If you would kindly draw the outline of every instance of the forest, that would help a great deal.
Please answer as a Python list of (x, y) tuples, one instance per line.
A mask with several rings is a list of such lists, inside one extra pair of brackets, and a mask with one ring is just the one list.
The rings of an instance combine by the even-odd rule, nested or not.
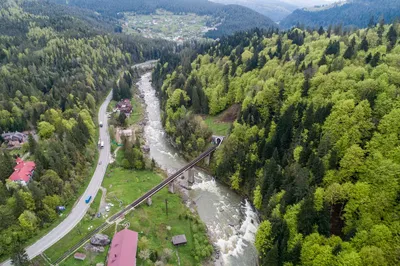
[[(71, 207), (79, 191), (91, 174), (93, 160), (96, 156), (97, 132), (97, 108), (111, 89), (124, 90), (115, 84), (123, 70), (137, 62), (159, 57), (162, 51), (171, 51), (175, 46), (164, 41), (141, 39), (114, 33), (115, 25), (112, 19), (100, 17), (93, 12), (76, 8), (71, 9), (46, 2), (5, 0), (0, 3), (0, 132), (32, 130), (36, 130), (39, 137), (39, 142), (30, 135), (28, 141), (18, 153), (30, 152), (29, 158), (35, 161), (36, 167), (32, 181), (26, 186), (20, 186), (7, 180), (15, 165), (15, 158), (5, 149), (0, 150), (0, 253), (1, 261), (10, 255), (20, 251), (22, 245), (58, 219), (57, 206)], [(124, 76), (122, 80), (130, 79)]]
[(386, 25), (382, 19), (380, 23), (358, 30), (349, 30), (339, 26), (316, 30), (297, 28), (284, 32), (257, 29), (222, 38), (208, 49), (187, 49), (178, 54), (163, 55), (153, 74), (153, 83), (162, 102), (164, 128), (171, 139), (186, 157), (195, 157), (209, 140), (210, 132), (201, 117), (218, 115), (232, 105), (239, 104), (241, 108), (227, 138), (215, 154), (212, 168), (216, 178), (241, 194), (251, 199), (262, 219), (254, 241), (260, 255), (261, 265), (400, 265), (399, 205), (400, 195), (399, 179), (400, 175), (400, 47), (399, 43), (400, 23)]
[(164, 9), (176, 14), (187, 13), (194, 13), (200, 15), (208, 15), (212, 16), (212, 21), (220, 23), (217, 30), (208, 32), (205, 36), (211, 38), (218, 38), (224, 35), (232, 34), (234, 31), (247, 30), (255, 27), (266, 28), (277, 28), (278, 26), (269, 18), (257, 12), (245, 7), (237, 5), (224, 5), (215, 3), (205, 0), (120, 0), (111, 1), (105, 0), (72, 0), (68, 1), (62, 0), (50, 0), (60, 4), (66, 4), (76, 6), (93, 10), (111, 17), (121, 18), (123, 16), (122, 12), (135, 12), (139, 14), (149, 14), (153, 13), (158, 9)]
[(391, 24), (398, 16), (400, 12), (400, 1), (384, 0), (351, 0), (353, 1), (348, 1), (344, 4), (340, 4), (327, 8), (322, 8), (315, 10), (310, 10), (298, 9), (281, 21), (280, 25), (285, 28), (289, 28), (294, 26), (301, 25), (308, 27), (321, 27), (319, 26), (327, 27), (330, 25), (337, 25), (341, 24), (347, 27), (352, 27), (363, 28), (375, 23), (382, 19)]

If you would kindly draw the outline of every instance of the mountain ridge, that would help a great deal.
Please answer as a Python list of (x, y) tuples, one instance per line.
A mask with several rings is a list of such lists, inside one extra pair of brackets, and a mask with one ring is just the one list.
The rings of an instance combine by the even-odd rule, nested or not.
[(328, 8), (322, 8), (321, 10), (305, 9), (298, 9), (281, 21), (280, 25), (284, 28), (289, 28), (300, 24), (309, 27), (319, 27), (321, 26), (326, 27), (330, 25), (337, 25), (341, 24), (344, 26), (350, 26), (360, 28), (367, 27), (373, 17), (376, 23), (382, 17), (386, 22), (390, 23), (400, 16), (400, 1), (380, 0), (353, 0), (340, 4), (332, 4), (332, 6)]
[[(141, 14), (152, 14), (158, 9), (163, 9), (175, 13), (194, 13), (200, 15), (209, 15), (221, 19), (222, 23), (217, 30), (206, 34), (206, 36), (215, 38), (234, 33), (232, 32), (247, 30), (255, 27), (266, 28), (276, 28), (280, 27), (269, 18), (249, 8), (237, 5), (224, 5), (202, 0), (198, 1), (192, 0), (187, 1), (181, 0), (174, 1), (170, 0), (119, 0), (111, 2), (104, 0), (70, 0), (67, 5), (77, 6), (83, 8), (94, 10), (102, 14), (114, 17), (121, 17), (123, 12), (135, 12)], [(66, 0), (50, 0), (59, 4), (66, 4)]]

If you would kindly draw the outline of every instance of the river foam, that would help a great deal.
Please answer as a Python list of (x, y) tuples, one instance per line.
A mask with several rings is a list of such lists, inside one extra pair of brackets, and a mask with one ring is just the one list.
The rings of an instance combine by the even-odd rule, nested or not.
[[(212, 177), (197, 169), (193, 169), (195, 176), (195, 182), (188, 193), (192, 201), (196, 203), (198, 213), (203, 222), (207, 225), (211, 242), (216, 246), (220, 253), (219, 259), (214, 264), (218, 266), (250, 266), (257, 265), (257, 252), (254, 246), (255, 234), (259, 223), (257, 216), (249, 202), (240, 198), (241, 197), (227, 187), (219, 183)], [(146, 111), (148, 122), (145, 127), (145, 134), (146, 143), (150, 148), (150, 157), (154, 158), (159, 166), (171, 174), (185, 165), (186, 163), (168, 142), (166, 135), (161, 123), (159, 106), (159, 102), (152, 87), (150, 82), (151, 74), (143, 74), (141, 79), (138, 83), (139, 89), (143, 94), (147, 106)], [(189, 200), (186, 206), (190, 206)]]

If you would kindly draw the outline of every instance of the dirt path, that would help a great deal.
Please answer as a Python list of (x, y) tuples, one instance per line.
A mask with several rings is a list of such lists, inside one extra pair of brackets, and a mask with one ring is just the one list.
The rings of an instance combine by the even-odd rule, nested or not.
[(101, 201), (99, 207), (98, 212), (103, 213), (105, 213), (106, 202), (106, 198), (107, 190), (106, 188), (100, 187), (101, 192), (102, 190), (102, 194)]

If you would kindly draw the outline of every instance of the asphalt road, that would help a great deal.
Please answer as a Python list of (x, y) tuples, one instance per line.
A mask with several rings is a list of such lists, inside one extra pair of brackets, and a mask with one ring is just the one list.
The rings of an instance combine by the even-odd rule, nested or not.
[[(103, 127), (100, 127), (100, 137), (103, 142), (104, 140), (104, 148), (100, 149), (99, 160), (97, 163), (97, 167), (89, 184), (85, 191), (77, 202), (68, 216), (56, 227), (35, 243), (26, 249), (28, 256), (32, 259), (46, 250), (71, 231), (79, 222), (84, 216), (90, 205), (85, 203), (85, 199), (89, 196), (92, 196), (91, 202), (93, 201), (101, 185), (111, 156), (110, 149), (110, 140), (108, 132), (108, 121), (106, 113), (108, 105), (112, 98), (112, 92), (110, 92), (106, 99), (100, 107), (98, 116), (99, 120), (103, 122)], [(9, 260), (0, 265), (7, 266), (11, 266), (12, 264), (10, 260)], [(98, 140), (95, 140), (96, 145)], [(100, 160), (101, 164), (99, 165)]]

